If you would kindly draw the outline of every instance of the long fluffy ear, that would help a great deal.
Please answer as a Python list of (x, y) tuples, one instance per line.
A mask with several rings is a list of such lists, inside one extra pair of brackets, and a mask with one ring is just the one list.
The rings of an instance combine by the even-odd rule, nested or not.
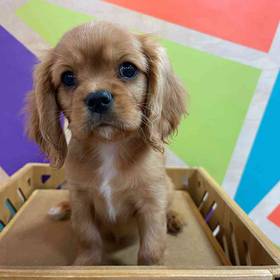
[(187, 94), (179, 80), (175, 75), (173, 71), (167, 55), (165, 49), (158, 44), (151, 36), (141, 35), (139, 37), (142, 44), (142, 48), (145, 55), (147, 57), (149, 70), (148, 77), (148, 91), (145, 106), (145, 113), (147, 120), (145, 122), (145, 130), (148, 140), (153, 147), (158, 150), (163, 151), (163, 144), (167, 141), (167, 137), (175, 131), (176, 131), (182, 115), (186, 113), (186, 102)]
[(58, 168), (63, 165), (67, 151), (67, 146), (64, 134), (60, 124), (60, 111), (56, 101), (55, 90), (51, 78), (51, 69), (53, 62), (51, 53), (46, 57), (42, 62), (36, 66), (34, 73), (34, 82), (33, 91), (28, 94), (26, 101), (26, 110), (28, 115), (28, 119), (26, 127), (26, 130), (29, 137), (37, 142), (45, 153), (53, 166)]

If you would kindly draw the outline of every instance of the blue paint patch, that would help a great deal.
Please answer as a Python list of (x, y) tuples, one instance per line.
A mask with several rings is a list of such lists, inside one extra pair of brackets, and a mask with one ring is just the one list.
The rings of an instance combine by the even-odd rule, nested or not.
[(270, 98), (263, 118), (250, 154), (241, 179), (235, 198), (236, 201), (246, 213), (250, 212), (276, 184), (280, 179), (280, 72), (279, 72)]
[(9, 210), (10, 214), (10, 218), (11, 218), (15, 215), (17, 211), (15, 207), (12, 202), (8, 199), (6, 199), (5, 203), (5, 207)]
[(5, 225), (0, 219), (0, 232), (4, 229)]

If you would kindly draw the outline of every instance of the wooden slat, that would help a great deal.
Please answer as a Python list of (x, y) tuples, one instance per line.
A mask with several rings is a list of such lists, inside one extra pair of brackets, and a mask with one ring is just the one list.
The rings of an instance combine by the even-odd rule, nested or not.
[(7, 181), (9, 178), (8, 174), (6, 173), (4, 169), (0, 166), (0, 190), (1, 188), (6, 181), (7, 183)]
[(224, 265), (231, 265), (231, 263), (220, 245), (217, 241), (215, 237), (213, 236), (212, 232), (205, 222), (199, 211), (192, 200), (188, 200), (188, 202), (192, 208), (197, 220), (198, 220), (203, 229), (212, 245), (219, 257), (221, 261)]
[(188, 187), (189, 181), (189, 180), (193, 175), (196, 171), (196, 169), (189, 168), (183, 167), (167, 167), (166, 170), (168, 175), (172, 180), (174, 184), (176, 189), (179, 190), (185, 189)]
[[(248, 247), (251, 255), (252, 263), (255, 265), (267, 265), (280, 264), (280, 256), (279, 252), (272, 243), (257, 227), (249, 218), (244, 212), (224, 191), (209, 175), (204, 169), (198, 168), (199, 175), (206, 185), (208, 190), (212, 192), (216, 199), (224, 202), (226, 206), (223, 210), (223, 214), (219, 215), (220, 222), (223, 226), (224, 231), (225, 231), (229, 237), (231, 234), (231, 224), (235, 233), (236, 242), (237, 246), (240, 251), (242, 258), (245, 254), (243, 241), (247, 242)], [(218, 210), (217, 213), (218, 218)]]
[[(64, 169), (57, 169), (53, 168), (48, 164), (34, 164), (33, 167), (33, 178), (34, 182), (33, 183), (36, 187), (38, 189), (51, 189), (56, 187), (64, 182), (65, 177), (64, 173)], [(51, 176), (44, 184), (42, 181), (41, 176), (43, 175), (49, 175)]]
[(30, 184), (29, 183), (29, 179), (32, 178), (33, 174), (33, 169), (31, 165), (25, 165), (23, 168), (18, 171), (12, 176), (11, 176), (7, 182), (0, 190), (0, 220), (1, 220), (6, 224), (9, 222), (10, 218), (10, 213), (6, 206), (6, 200), (9, 199), (15, 207), (17, 209), (19, 209), (23, 203), (22, 199), (20, 197), (17, 192), (17, 190), (19, 187), (27, 198), (30, 196), (34, 189), (34, 187)]
[(270, 270), (273, 276), (273, 280), (279, 280), (280, 278), (280, 266), (276, 267), (271, 267)]
[(133, 280), (136, 279), (159, 279), (164, 280), (169, 279), (184, 280), (182, 279), (195, 280), (217, 280), (215, 279), (224, 280), (237, 280), (241, 279), (248, 280), (272, 280), (272, 273), (267, 269), (206, 269), (202, 268), (192, 269), (177, 269), (161, 268), (139, 267), (127, 268), (129, 267), (121, 267), (115, 268), (109, 267), (87, 268), (63, 267), (59, 268), (53, 267), (47, 267), (43, 269), (16, 269), (0, 268), (0, 279), (18, 280), (19, 279), (31, 280), (40, 279), (48, 280), (55, 279), (63, 280), (70, 279), (92, 279), (90, 280), (99, 279), (110, 279), (114, 280), (129, 279)]

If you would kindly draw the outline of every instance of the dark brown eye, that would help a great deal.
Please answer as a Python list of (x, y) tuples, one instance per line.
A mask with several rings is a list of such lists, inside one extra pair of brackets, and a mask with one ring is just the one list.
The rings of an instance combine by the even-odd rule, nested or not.
[(66, 71), (62, 73), (61, 77), (61, 81), (64, 85), (68, 87), (72, 87), (76, 85), (76, 79), (74, 73), (71, 71)]
[(138, 71), (137, 67), (133, 64), (129, 62), (123, 62), (119, 67), (119, 74), (120, 78), (127, 80), (133, 79), (138, 73)]

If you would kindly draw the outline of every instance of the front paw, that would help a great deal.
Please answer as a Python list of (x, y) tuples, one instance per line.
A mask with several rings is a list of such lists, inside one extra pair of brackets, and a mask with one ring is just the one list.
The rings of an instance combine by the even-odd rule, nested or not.
[(186, 224), (183, 218), (180, 214), (175, 211), (171, 210), (169, 210), (167, 214), (167, 231), (169, 234), (176, 235), (181, 232), (182, 232), (184, 225)]
[(83, 251), (78, 255), (73, 264), (75, 266), (84, 266), (101, 265), (102, 263), (102, 255), (99, 253), (92, 251), (86, 250), (84, 251)]
[(164, 261), (164, 257), (165, 249), (163, 248), (158, 248), (160, 249), (148, 250), (140, 250), (138, 254), (138, 265), (163, 265)]

